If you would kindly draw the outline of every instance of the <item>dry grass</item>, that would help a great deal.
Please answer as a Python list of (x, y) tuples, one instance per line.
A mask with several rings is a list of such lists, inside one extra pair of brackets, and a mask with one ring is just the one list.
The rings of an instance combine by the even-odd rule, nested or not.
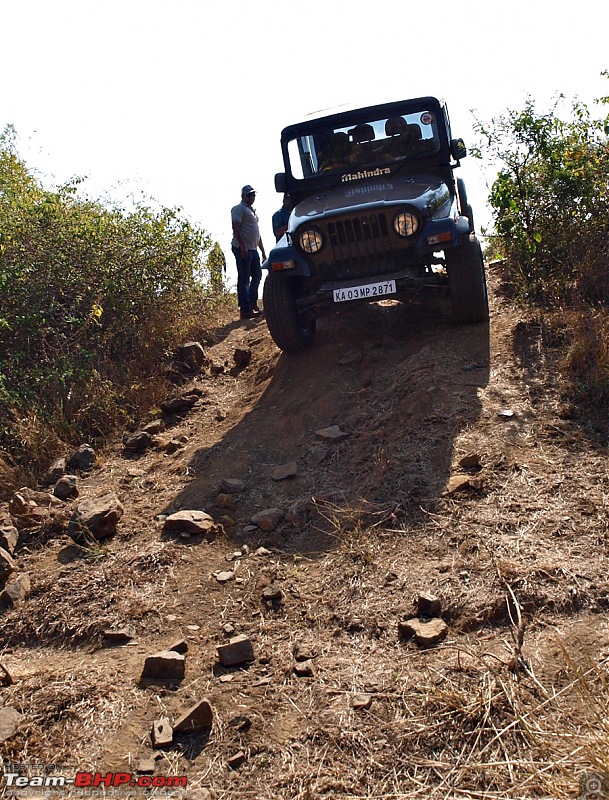
[[(76, 552), (64, 560), (64, 539), (51, 540), (27, 556), (35, 584), (27, 606), (4, 614), (0, 660), (14, 674), (15, 684), (0, 690), (0, 702), (22, 709), (28, 721), (3, 757), (86, 764), (128, 769), (151, 753), (148, 735), (152, 721), (162, 715), (173, 719), (194, 700), (209, 695), (216, 713), (210, 734), (180, 738), (158, 763), (157, 774), (189, 775), (189, 788), (210, 787), (216, 800), (415, 800), (488, 800), (578, 797), (580, 775), (609, 771), (609, 641), (604, 613), (609, 605), (606, 517), (609, 503), (606, 450), (591, 445), (585, 426), (559, 417), (559, 379), (546, 376), (535, 325), (511, 315), (493, 347), (494, 369), (480, 369), (479, 337), (466, 357), (455, 353), (452, 328), (411, 356), (378, 365), (361, 404), (350, 394), (351, 411), (339, 419), (353, 433), (316, 468), (284, 488), (257, 475), (236, 503), (248, 511), (275, 503), (298, 507), (298, 520), (275, 533), (272, 557), (245, 556), (229, 567), (225, 559), (243, 539), (231, 530), (211, 543), (162, 539), (151, 523), (151, 499), (145, 496), (145, 478), (156, 488), (184, 465), (152, 455), (141, 461), (141, 506), (148, 515), (103, 548)], [(174, 624), (188, 640), (187, 678), (177, 690), (136, 685), (143, 653), (159, 649), (174, 633)], [(399, 640), (397, 622), (415, 613), (413, 602), (421, 590), (438, 594), (449, 633), (443, 644), (427, 649)], [(258, 660), (247, 667), (219, 669), (215, 650), (227, 621), (252, 639)], [(451, 495), (443, 488), (464, 453), (478, 453), (482, 466), (471, 489)], [(130, 623), (136, 626), (141, 649), (99, 650), (99, 634), (107, 627)], [(292, 668), (297, 643), (314, 650), (312, 678), (298, 678)], [(261, 590), (276, 582), (284, 595), (275, 607), (261, 603)], [(219, 587), (212, 573), (230, 567), (240, 580)], [(210, 457), (199, 468), (210, 485), (221, 474)], [(241, 749), (247, 760), (239, 770), (228, 769), (227, 760)], [(371, 697), (370, 709), (355, 710), (352, 700), (361, 693)], [(188, 496), (206, 507), (202, 480)], [(513, 408), (514, 418), (498, 420), (499, 409)], [(239, 403), (237, 381), (224, 390)], [(267, 472), (273, 449), (262, 449)]]

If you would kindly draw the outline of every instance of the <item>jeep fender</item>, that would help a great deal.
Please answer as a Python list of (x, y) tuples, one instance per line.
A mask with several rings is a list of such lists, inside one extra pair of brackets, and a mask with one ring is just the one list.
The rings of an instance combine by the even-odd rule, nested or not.
[[(268, 270), (276, 274), (284, 274), (287, 276), (295, 276), (310, 277), (311, 273), (311, 268), (305, 256), (298, 252), (294, 246), (288, 243), (287, 235), (284, 236), (271, 251), (266, 261), (262, 264), (262, 268)], [(271, 264), (288, 264), (291, 262), (295, 266), (281, 269), (273, 268)]]
[[(463, 236), (469, 234), (469, 221), (466, 217), (458, 216), (454, 218), (449, 217), (438, 220), (434, 220), (427, 223), (419, 235), (417, 245), (417, 252), (422, 254), (444, 249), (444, 247), (459, 246)], [(448, 233), (451, 235), (450, 241), (444, 240), (431, 244), (428, 242), (429, 238), (441, 236)]]

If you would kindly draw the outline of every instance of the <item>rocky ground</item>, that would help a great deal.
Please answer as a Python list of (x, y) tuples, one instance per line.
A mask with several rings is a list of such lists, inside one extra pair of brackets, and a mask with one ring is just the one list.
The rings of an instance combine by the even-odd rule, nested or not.
[[(2, 510), (2, 598), (0, 670), (0, 744), (5, 772), (62, 774), (120, 772), (132, 777), (127, 785), (49, 790), (51, 797), (294, 798), (408, 798), (601, 797), (607, 790), (609, 608), (606, 434), (565, 399), (542, 325), (493, 296), (491, 326), (455, 327), (446, 300), (364, 306), (323, 322), (315, 348), (298, 355), (280, 355), (261, 320), (229, 321), (204, 348), (205, 359), (156, 415), (87, 462), (63, 463), (49, 486), (18, 492)], [(10, 798), (27, 794), (5, 780), (0, 790)], [(171, 776), (187, 778), (187, 789), (160, 785)], [(128, 784), (149, 778), (146, 790)]]

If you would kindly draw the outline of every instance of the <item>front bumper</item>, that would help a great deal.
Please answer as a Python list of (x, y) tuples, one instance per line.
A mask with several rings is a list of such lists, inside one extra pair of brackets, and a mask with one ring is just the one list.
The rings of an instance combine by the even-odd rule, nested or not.
[(329, 241), (317, 256), (306, 256), (290, 242), (289, 234), (284, 236), (273, 249), (262, 266), (272, 272), (320, 280), (322, 284), (335, 279), (339, 281), (360, 280), (364, 278), (380, 278), (387, 274), (392, 280), (404, 269), (437, 263), (434, 252), (458, 246), (463, 236), (469, 234), (469, 223), (466, 217), (451, 218), (428, 221), (417, 235), (399, 242), (400, 248), (394, 239), (389, 242), (390, 247), (377, 248), (372, 246), (369, 240), (355, 232), (340, 245), (340, 252), (330, 252), (333, 246)]

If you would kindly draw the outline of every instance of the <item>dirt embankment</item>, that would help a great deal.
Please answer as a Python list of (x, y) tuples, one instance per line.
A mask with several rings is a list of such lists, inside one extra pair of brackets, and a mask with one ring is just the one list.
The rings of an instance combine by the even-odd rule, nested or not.
[[(154, 449), (127, 458), (118, 446), (81, 485), (81, 499), (114, 490), (126, 509), (116, 536), (96, 552), (75, 551), (61, 532), (18, 553), (20, 564), (32, 577), (32, 592), (24, 604), (2, 615), (3, 658), (15, 683), (0, 689), (0, 703), (24, 714), (16, 734), (3, 745), (4, 759), (66, 764), (71, 770), (132, 771), (153, 753), (148, 735), (155, 719), (174, 719), (204, 695), (214, 706), (214, 725), (202, 735), (177, 736), (172, 747), (157, 753), (156, 775), (189, 776), (188, 797), (244, 798), (568, 797), (577, 794), (580, 776), (602, 769), (602, 719), (606, 711), (607, 606), (606, 453), (596, 434), (560, 396), (560, 379), (545, 363), (542, 328), (494, 299), (490, 326), (455, 327), (444, 303), (364, 306), (323, 323), (315, 348), (296, 356), (279, 355), (261, 322), (227, 323), (208, 353), (225, 370), (194, 381), (204, 396), (191, 412), (173, 420), (172, 434), (188, 440), (173, 456)], [(415, 615), (414, 601), (421, 591), (437, 595), (448, 634), (438, 646), (424, 648), (399, 638), (399, 622)], [(182, 637), (187, 641), (186, 679), (168, 687), (138, 685), (144, 659)], [(224, 533), (210, 540), (166, 535), (156, 517), (181, 509), (202, 509), (224, 523)], [(245, 666), (221, 668), (215, 648), (234, 632), (251, 639), (257, 660)], [(136, 637), (125, 647), (101, 647), (105, 628), (133, 625)], [(284, 513), (276, 529), (266, 531), (249, 523), (253, 515), (273, 507)], [(244, 370), (231, 370), (235, 347), (251, 349), (253, 359)], [(310, 656), (310, 674), (300, 677), (294, 670), (297, 648)], [(243, 492), (218, 498), (225, 477), (243, 481)], [(336, 425), (347, 435), (336, 442), (321, 439), (317, 431)], [(295, 461), (295, 476), (275, 481), (274, 469)], [(265, 602), (262, 592), (270, 586), (280, 591), (276, 601)], [(224, 584), (216, 579), (219, 571), (234, 573)]]

